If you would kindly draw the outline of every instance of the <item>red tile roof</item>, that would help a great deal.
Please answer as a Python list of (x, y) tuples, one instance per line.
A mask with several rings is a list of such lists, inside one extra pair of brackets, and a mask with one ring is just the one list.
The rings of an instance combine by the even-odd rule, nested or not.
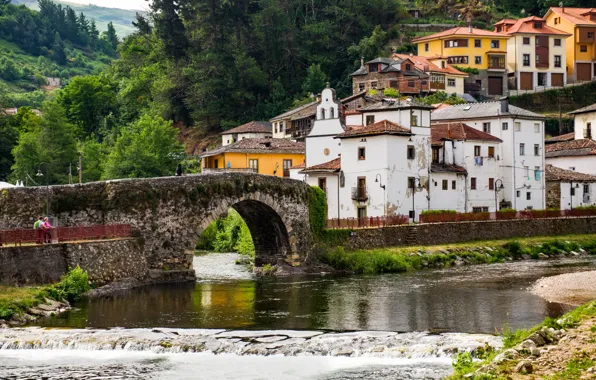
[(432, 163), (431, 166), (431, 172), (438, 173), (444, 172), (463, 173), (467, 173), (467, 169), (461, 166), (452, 164), (436, 163)]
[(566, 141), (570, 141), (575, 139), (575, 132), (565, 134), (549, 138), (545, 140), (545, 144), (555, 143), (560, 142)]
[(443, 145), (442, 141), (446, 139), (451, 140), (462, 140), (485, 141), (502, 142), (502, 140), (492, 135), (475, 129), (463, 123), (436, 123), (431, 125), (431, 137), (432, 145)]
[(550, 158), (556, 157), (577, 156), (581, 156), (596, 155), (596, 142), (590, 139), (577, 139), (579, 140), (564, 141), (551, 144), (545, 145), (545, 157)]
[(305, 164), (303, 161), (303, 163), (295, 165), (289, 168), (292, 169), (303, 169), (305, 168)]
[(396, 54), (398, 53), (392, 55), (392, 58), (407, 59), (413, 62), (416, 68), (421, 71), (426, 72), (435, 72), (456, 75), (469, 76), (468, 74), (456, 69), (450, 65), (446, 65), (446, 67), (442, 68), (430, 61), (428, 57), (415, 56), (411, 56), (407, 54)]
[(585, 15), (591, 13), (596, 13), (596, 9), (595, 11), (594, 8), (572, 8), (566, 7), (562, 8), (558, 7), (551, 7), (547, 12), (545, 16), (552, 12), (557, 14), (566, 19), (574, 24), (579, 25), (596, 26), (596, 22), (590, 20)]
[(596, 182), (596, 176), (578, 172), (562, 169), (554, 166), (550, 165), (545, 165), (545, 181), (583, 181)]
[(300, 154), (305, 154), (305, 143), (301, 142), (296, 142), (286, 139), (260, 138), (250, 138), (241, 140), (229, 145), (225, 146), (209, 151), (204, 152), (201, 156), (205, 157), (218, 155), (224, 153), (229, 153), (233, 152), (240, 153), (277, 153)]
[(271, 123), (262, 121), (252, 121), (247, 123), (226, 131), (222, 132), (221, 135), (233, 134), (244, 133), (271, 133)]
[(332, 172), (339, 171), (341, 168), (341, 158), (337, 158), (330, 161), (316, 165), (315, 165), (308, 167), (301, 171), (301, 173), (316, 172)]
[(387, 120), (383, 120), (363, 127), (351, 128), (340, 134), (335, 137), (340, 138), (348, 138), (362, 136), (378, 135), (382, 134), (399, 135), (409, 136), (414, 134), (409, 129), (402, 126), (396, 123)]
[(357, 109), (354, 109), (350, 110), (346, 110), (344, 113), (344, 115), (353, 115), (360, 114), (360, 111)]
[(505, 38), (509, 38), (509, 36), (494, 32), (481, 29), (472, 28), (470, 32), (470, 27), (457, 27), (430, 35), (413, 39), (412, 42), (416, 43), (426, 41), (438, 39), (442, 39), (451, 37), (466, 36), (477, 36), (488, 37)]
[[(546, 25), (546, 20), (535, 16), (531, 16), (514, 21), (513, 25), (509, 27), (506, 31), (501, 32), (502, 34), (511, 35), (518, 33), (535, 34), (554, 35), (569, 36), (570, 34), (555, 28), (550, 27)], [(542, 27), (538, 29), (534, 27), (535, 22), (542, 22)], [(496, 23), (495, 26), (500, 24)]]

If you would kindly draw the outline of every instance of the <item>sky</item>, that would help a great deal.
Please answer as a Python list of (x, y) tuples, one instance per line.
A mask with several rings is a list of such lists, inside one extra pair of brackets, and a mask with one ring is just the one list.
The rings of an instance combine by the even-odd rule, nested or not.
[(68, 2), (80, 4), (91, 4), (104, 7), (125, 9), (144, 10), (146, 11), (149, 10), (149, 2), (145, 0), (65, 0), (65, 2)]

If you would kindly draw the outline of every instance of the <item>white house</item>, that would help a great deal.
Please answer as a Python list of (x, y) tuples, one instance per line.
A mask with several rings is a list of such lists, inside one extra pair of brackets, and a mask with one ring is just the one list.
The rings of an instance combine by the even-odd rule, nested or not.
[(546, 151), (546, 163), (560, 168), (577, 172), (596, 175), (596, 143), (594, 139), (596, 132), (593, 132), (593, 128), (596, 127), (596, 103), (589, 106), (568, 113), (574, 116), (574, 135), (569, 134), (557, 137), (547, 140)]
[(431, 183), (429, 188), (430, 198), (430, 209), (437, 210), (455, 210), (459, 212), (492, 212), (499, 208), (497, 202), (499, 188), (503, 181), (502, 177), (501, 156), (501, 139), (487, 133), (480, 131), (460, 122), (435, 123), (431, 127), (432, 149)]
[(264, 121), (252, 121), (242, 125), (229, 130), (225, 131), (220, 134), (222, 138), (222, 146), (226, 146), (238, 141), (246, 139), (257, 138), (263, 138), (272, 137), (271, 129), (272, 129), (271, 123)]
[(596, 204), (596, 176), (563, 169), (550, 165), (546, 165), (547, 207), (556, 209), (567, 210), (582, 206), (591, 206)]
[(519, 210), (528, 209), (545, 209), (544, 154), (544, 117), (535, 113), (510, 105), (506, 97), (499, 101), (454, 105), (450, 107), (432, 112), (433, 123), (462, 122), (471, 127), (499, 138), (502, 142), (500, 151), (496, 158), (502, 171), (501, 176), (503, 187), (498, 193), (498, 202), (500, 207), (511, 207)]

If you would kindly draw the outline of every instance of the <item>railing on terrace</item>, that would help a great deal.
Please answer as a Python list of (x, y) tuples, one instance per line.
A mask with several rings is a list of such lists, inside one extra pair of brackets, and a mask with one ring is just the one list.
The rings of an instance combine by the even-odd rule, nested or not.
[(327, 219), (327, 229), (339, 229), (346, 228), (350, 229), (355, 228), (372, 228), (407, 224), (409, 220), (408, 216), (404, 215), (393, 215), (389, 216), (371, 217), (359, 218)]
[[(111, 225), (99, 225), (89, 226), (67, 227), (58, 227), (50, 230), (52, 242), (62, 242), (86, 240), (106, 239), (126, 237), (131, 237), (131, 227), (127, 224), (115, 224)], [(39, 235), (37, 230), (32, 228), (28, 229), (0, 230), (0, 246), (4, 244), (12, 244), (16, 245), (27, 244), (41, 244), (43, 237)]]
[(257, 169), (253, 168), (202, 168), (202, 172), (203, 174), (212, 173), (217, 173), (236, 172), (244, 172), (257, 173)]

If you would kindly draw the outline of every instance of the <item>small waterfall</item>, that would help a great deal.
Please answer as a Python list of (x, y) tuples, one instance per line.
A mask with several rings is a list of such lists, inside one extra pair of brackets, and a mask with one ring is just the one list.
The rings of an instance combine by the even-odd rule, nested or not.
[(79, 330), (46, 329), (30, 327), (0, 330), (0, 350), (30, 350), (34, 349), (55, 350), (120, 351), (143, 351), (157, 353), (203, 352), (216, 354), (253, 355), (268, 356), (272, 355), (299, 356), (368, 357), (404, 359), (449, 358), (458, 352), (467, 351), (472, 352), (480, 347), (490, 346), (494, 348), (502, 347), (501, 338), (490, 335), (453, 333), (431, 334), (423, 332), (403, 333), (370, 331), (339, 333), (326, 333), (318, 331), (294, 331), (290, 330), (254, 331), (237, 331), (190, 329), (125, 329), (95, 330), (91, 329)]

